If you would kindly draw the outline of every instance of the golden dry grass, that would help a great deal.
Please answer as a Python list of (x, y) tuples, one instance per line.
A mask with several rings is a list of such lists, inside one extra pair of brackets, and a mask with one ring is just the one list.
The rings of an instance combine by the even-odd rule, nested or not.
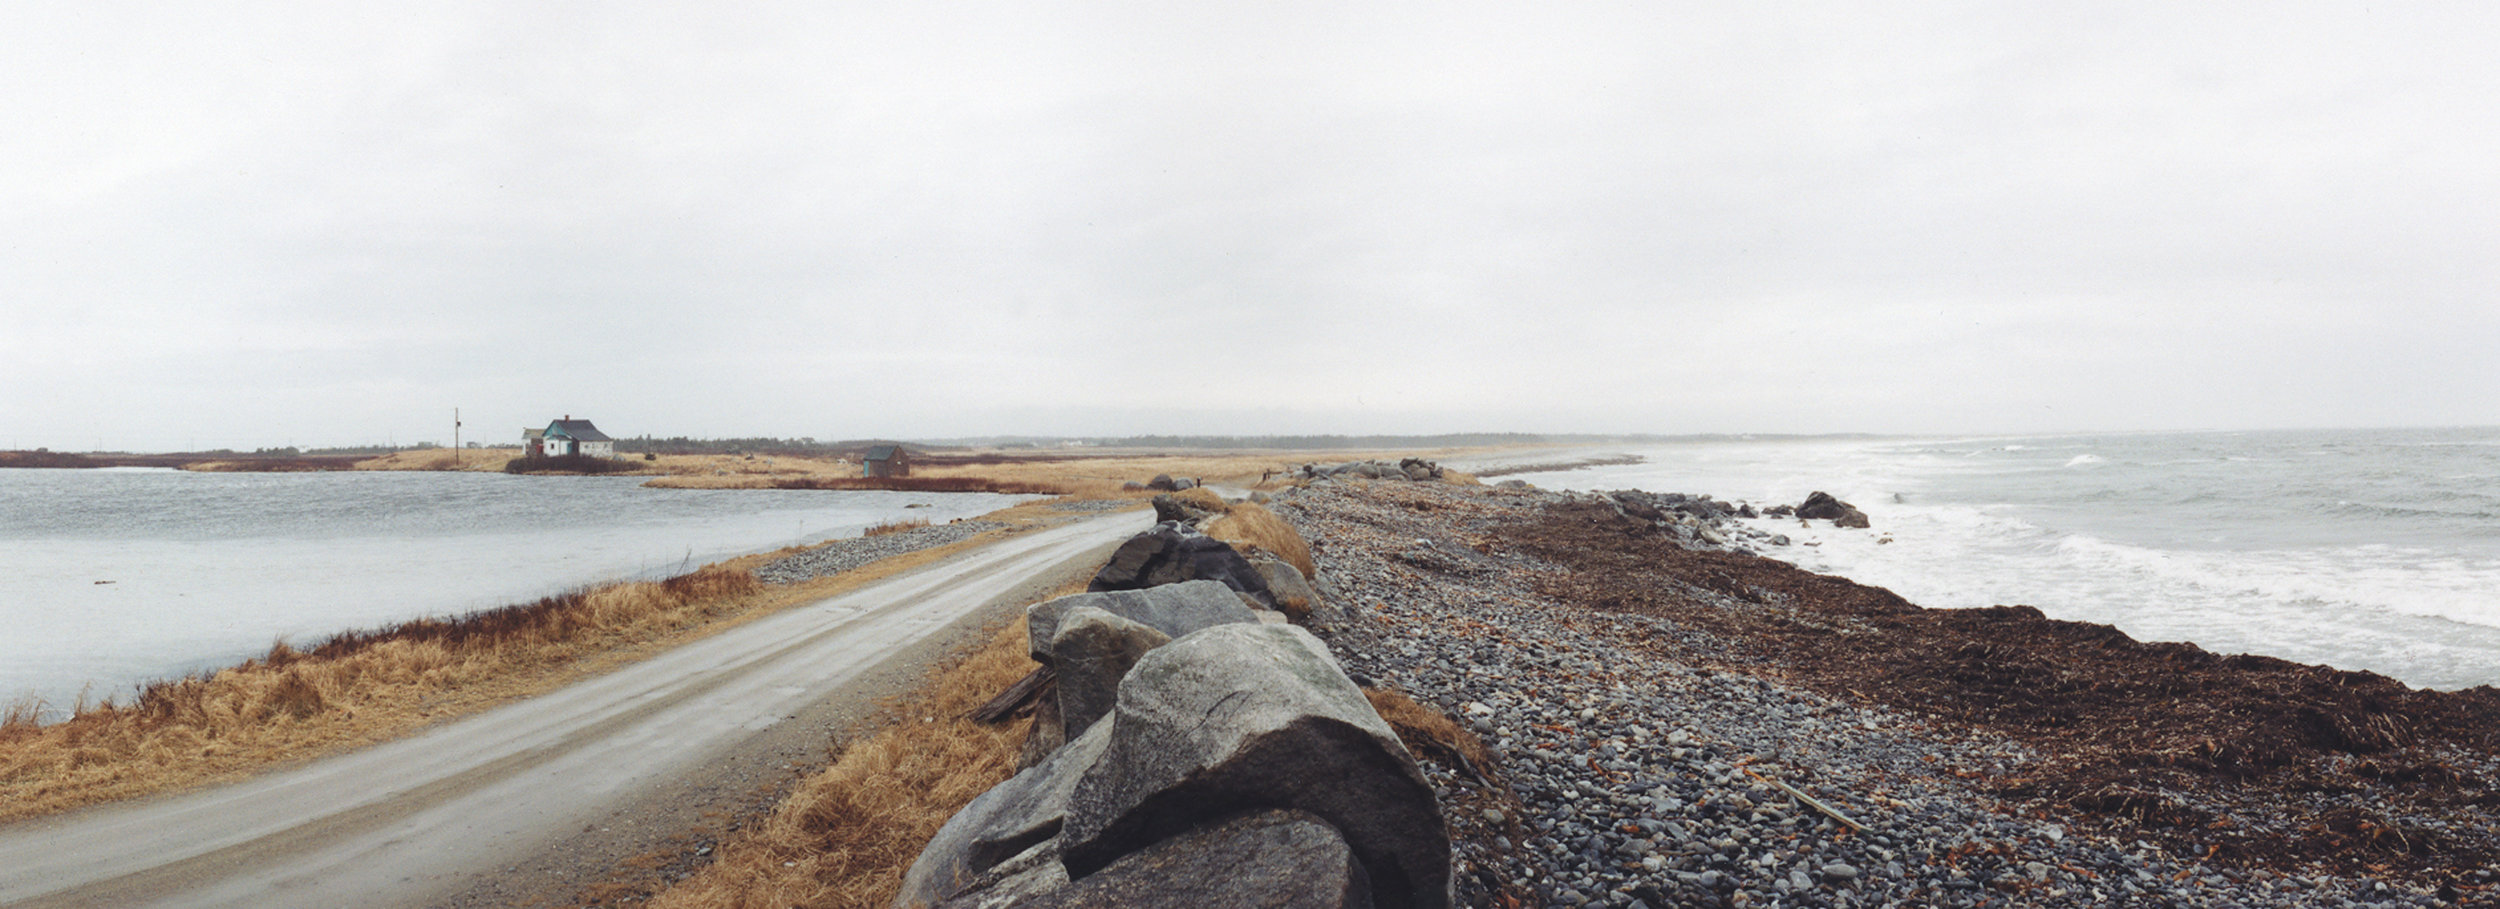
[(1169, 494), (1177, 501), (1206, 510), (1221, 513), (1230, 506), (1220, 495), (1204, 487), (1194, 487), (1189, 489), (1179, 491)]
[(666, 909), (780, 909), (791, 907), (850, 907), (883, 909), (891, 904), (912, 861), (948, 818), (979, 794), (1012, 776), (1025, 724), (982, 725), (964, 715), (1033, 669), (1023, 624), (1014, 621), (963, 662), (934, 675), (928, 684), (896, 706), (891, 724), (844, 749), (830, 767), (802, 782), (765, 821), (719, 847), (714, 862), (655, 898), (652, 905)]
[(517, 447), (458, 449), (444, 448), (396, 452), (356, 462), (355, 469), (382, 471), (464, 471), (500, 472), (508, 461), (521, 456), (522, 450)]
[[(0, 708), (0, 822), (48, 814), (94, 803), (189, 788), (404, 735), (422, 726), (553, 688), (787, 607), (831, 596), (985, 543), (1005, 532), (993, 531), (961, 542), (888, 559), (832, 577), (769, 588), (755, 582), (753, 568), (800, 547), (731, 559), (667, 581), (614, 584), (450, 621), (418, 621), (384, 631), (344, 635), (302, 651), (280, 644), (264, 657), (211, 674), (153, 684), (131, 704), (83, 705), (70, 720), (40, 726), (31, 702)], [(1066, 516), (1031, 504), (984, 517), (1017, 525), (1064, 520)]]
[(0, 727), (0, 821), (49, 813), (85, 804), (179, 788), (401, 734), (524, 678), (573, 664), (589, 654), (656, 638), (747, 607), (763, 591), (749, 569), (713, 566), (668, 581), (620, 583), (480, 614), (465, 621), (424, 620), (377, 632), (343, 635), (305, 652), (277, 644), (265, 657), (209, 674), (153, 684), (130, 703), (86, 706), (70, 719), (46, 726), (16, 720)]
[(1251, 548), (1274, 555), (1292, 565), (1307, 579), (1316, 578), (1316, 571), (1307, 542), (1293, 527), (1273, 512), (1258, 504), (1245, 502), (1226, 506), (1224, 513), (1202, 525), (1203, 533), (1239, 548)]
[(1479, 773), (1489, 772), (1494, 764), (1489, 750), (1477, 736), (1438, 710), (1426, 706), (1395, 690), (1366, 688), (1364, 692), (1376, 712), (1388, 723), (1411, 752), (1419, 756), (1431, 756), (1446, 762), (1452, 754), (1461, 757)]

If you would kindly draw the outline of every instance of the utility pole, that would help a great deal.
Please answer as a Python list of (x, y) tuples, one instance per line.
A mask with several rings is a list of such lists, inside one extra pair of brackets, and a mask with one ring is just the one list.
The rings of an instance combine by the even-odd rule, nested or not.
[(453, 447), (454, 453), (455, 469), (458, 469), (461, 463), (460, 442), (460, 432), (461, 424), (459, 412), (459, 408), (455, 407), (454, 420), (454, 443)]

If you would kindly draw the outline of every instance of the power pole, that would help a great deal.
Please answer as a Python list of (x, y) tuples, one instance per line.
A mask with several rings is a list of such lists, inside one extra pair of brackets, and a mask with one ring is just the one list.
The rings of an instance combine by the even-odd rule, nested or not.
[(455, 464), (455, 469), (458, 469), (461, 463), (460, 442), (460, 432), (461, 425), (459, 409), (455, 406), (454, 435), (454, 443), (453, 447)]

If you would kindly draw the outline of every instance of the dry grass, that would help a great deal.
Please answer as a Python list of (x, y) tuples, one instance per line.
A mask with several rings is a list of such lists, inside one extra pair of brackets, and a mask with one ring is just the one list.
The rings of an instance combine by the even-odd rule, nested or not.
[(1417, 702), (1395, 690), (1365, 688), (1364, 692), (1374, 709), (1388, 723), (1411, 752), (1420, 757), (1430, 757), (1445, 763), (1458, 763), (1449, 759), (1454, 755), (1463, 759), (1465, 766), (1479, 774), (1489, 772), (1495, 766), (1490, 752), (1478, 737), (1441, 712)]
[(1221, 513), (1229, 509), (1229, 504), (1222, 497), (1211, 490), (1201, 487), (1192, 488), (1171, 493), (1172, 498), (1182, 503), (1213, 512)]
[[(39, 725), (34, 702), (19, 702), (0, 710), (0, 822), (54, 813), (90, 804), (195, 787), (404, 735), (423, 726), (553, 688), (793, 605), (820, 600), (985, 543), (1004, 532), (993, 531), (962, 542), (900, 556), (827, 578), (769, 588), (754, 581), (753, 568), (799, 547), (741, 557), (663, 582), (622, 582), (477, 614), (461, 620), (421, 620), (378, 631), (348, 633), (299, 651), (282, 643), (261, 658), (211, 674), (152, 684), (132, 704), (83, 705), (69, 721)], [(1037, 506), (1021, 506), (984, 517), (1018, 525), (1066, 519)]]
[(987, 645), (957, 665), (935, 675), (929, 684), (896, 707), (892, 724), (845, 749), (829, 768), (799, 784), (768, 819), (718, 848), (714, 863), (655, 898), (653, 905), (667, 909), (786, 909), (790, 907), (851, 907), (883, 909), (891, 904), (910, 865), (944, 822), (976, 796), (1012, 776), (1025, 727), (1021, 724), (983, 725), (964, 718), (969, 711), (1034, 669), (1021, 621), (1000, 630)]
[(432, 721), (461, 701), (508, 686), (517, 678), (564, 667), (592, 653), (660, 637), (747, 607), (762, 588), (747, 568), (710, 567), (666, 581), (619, 583), (481, 613), (459, 621), (426, 619), (376, 631), (346, 633), (303, 651), (280, 642), (261, 658), (215, 672), (151, 684), (129, 704), (85, 705), (68, 721), (38, 726), (24, 711), (12, 710), (0, 726), (0, 821), (37, 815), (232, 777), (270, 765), (387, 738)]
[(397, 452), (356, 462), (356, 470), (395, 471), (469, 471), (500, 472), (507, 462), (521, 456), (522, 450), (516, 447), (503, 448), (457, 449), (444, 448)]
[[(1197, 478), (1228, 486), (1275, 488), (1289, 484), (1284, 474), (1304, 463), (1332, 464), (1361, 459), (1439, 458), (1498, 450), (1492, 447), (1394, 451), (1271, 451), (1174, 454), (1143, 451), (1092, 450), (1082, 454), (1018, 452), (978, 452), (926, 456), (914, 464), (912, 480), (976, 481), (985, 484), (964, 489), (1038, 492), (1096, 498), (1136, 495), (1125, 484), (1144, 483), (1157, 475)], [(646, 485), (673, 488), (897, 488), (862, 484), (857, 462), (816, 458), (709, 456), (664, 456), (637, 472), (661, 474)]]
[(909, 519), (883, 523), (866, 528), (862, 534), (863, 538), (903, 532), (930, 526), (930, 521), (926, 519)]
[(1208, 535), (1240, 548), (1256, 549), (1274, 555), (1292, 565), (1307, 579), (1316, 578), (1316, 571), (1307, 542), (1294, 528), (1273, 512), (1258, 504), (1245, 502), (1226, 506), (1223, 515), (1202, 524), (1202, 530)]

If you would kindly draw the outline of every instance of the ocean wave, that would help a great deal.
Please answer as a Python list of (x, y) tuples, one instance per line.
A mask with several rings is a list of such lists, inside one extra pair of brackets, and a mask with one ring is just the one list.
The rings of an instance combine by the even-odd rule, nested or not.
[(2064, 467), (2073, 468), (2097, 464), (2106, 463), (2106, 459), (2094, 454), (2086, 453), (2074, 457), (2065, 463)]
[(2447, 521), (2489, 521), (2500, 520), (2500, 511), (2469, 508), (2436, 508), (2339, 500), (2319, 510), (2331, 516), (2348, 517), (2410, 519), (2426, 518)]
[(2004, 507), (1994, 512), (1961, 505), (1909, 506), (1877, 504), (1868, 511), (1882, 535), (1786, 525), (1767, 528), (1819, 546), (1773, 552), (1808, 568), (1887, 588), (1922, 606), (1968, 608), (2013, 603), (2033, 604), (2054, 618), (2109, 623), (2145, 640), (2191, 641), (2219, 652), (2250, 652), (2380, 672), (2420, 685), (2455, 687), (2500, 683), (2500, 606), (2486, 592), (2500, 587), (2500, 559), (2463, 558), (2422, 547), (2372, 546), (2247, 551), (2157, 548), (2035, 525)]

